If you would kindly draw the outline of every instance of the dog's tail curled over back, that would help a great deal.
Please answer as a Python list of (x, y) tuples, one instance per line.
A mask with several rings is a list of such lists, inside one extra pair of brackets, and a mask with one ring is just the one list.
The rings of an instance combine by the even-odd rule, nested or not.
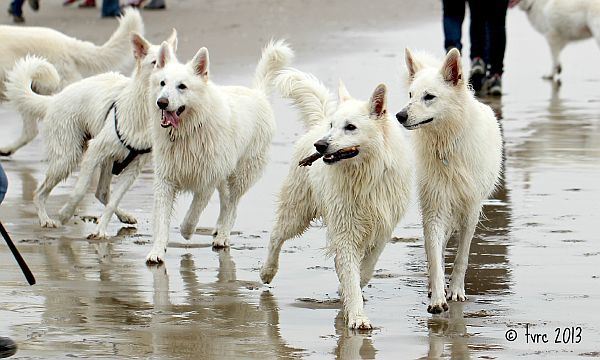
[(269, 95), (274, 87), (274, 81), (279, 71), (290, 64), (294, 56), (293, 50), (289, 46), (284, 40), (275, 41), (271, 40), (263, 49), (262, 56), (257, 66), (254, 81), (254, 87)]
[(293, 68), (287, 68), (280, 71), (275, 81), (275, 87), (281, 92), (282, 96), (291, 99), (301, 113), (305, 126), (309, 128), (318, 123), (328, 115), (332, 110), (332, 96), (328, 89), (315, 77), (311, 74), (302, 72)]
[(6, 87), (6, 96), (10, 103), (24, 116), (28, 116), (34, 119), (39, 119), (44, 118), (53, 96), (43, 95), (39, 93), (51, 93), (58, 88), (61, 80), (56, 68), (45, 59), (37, 56), (28, 55), (24, 58), (19, 59), (11, 71), (7, 74)]

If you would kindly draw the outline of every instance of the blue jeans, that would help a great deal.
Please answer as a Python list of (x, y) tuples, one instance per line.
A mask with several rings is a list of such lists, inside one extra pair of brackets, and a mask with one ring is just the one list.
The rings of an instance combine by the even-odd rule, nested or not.
[(1, 164), (0, 165), (0, 205), (4, 199), (8, 186), (8, 180), (4, 171)]
[(102, 4), (101, 15), (104, 17), (112, 17), (120, 15), (120, 9), (119, 0), (103, 0)]
[(13, 16), (22, 16), (22, 10), (25, 0), (13, 0), (10, 5), (10, 9)]

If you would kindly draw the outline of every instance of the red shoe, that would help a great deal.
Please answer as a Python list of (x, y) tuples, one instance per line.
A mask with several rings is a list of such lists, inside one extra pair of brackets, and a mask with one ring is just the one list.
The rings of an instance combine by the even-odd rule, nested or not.
[(80, 7), (78, 8), (92, 8), (96, 7), (95, 0), (86, 0), (78, 6)]
[(63, 2), (63, 6), (68, 6), (78, 1), (79, 0), (66, 0)]

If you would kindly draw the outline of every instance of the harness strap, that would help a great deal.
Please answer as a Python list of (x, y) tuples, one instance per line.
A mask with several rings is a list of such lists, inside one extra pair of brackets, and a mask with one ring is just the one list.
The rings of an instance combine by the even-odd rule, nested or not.
[(140, 150), (133, 147), (128, 144), (123, 137), (119, 131), (118, 124), (116, 102), (111, 105), (108, 112), (114, 109), (114, 124), (115, 130), (117, 137), (122, 145), (129, 151), (129, 153), (124, 160), (119, 162), (117, 161), (113, 162), (112, 175), (119, 175), (138, 155), (142, 155), (151, 152), (152, 148), (149, 148)]

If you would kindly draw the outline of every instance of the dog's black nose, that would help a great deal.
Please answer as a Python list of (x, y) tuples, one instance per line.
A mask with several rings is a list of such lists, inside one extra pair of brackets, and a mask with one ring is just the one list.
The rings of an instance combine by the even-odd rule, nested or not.
[(314, 145), (316, 149), (319, 153), (324, 154), (327, 149), (329, 145), (329, 144), (326, 140), (322, 139), (314, 143)]
[(402, 124), (406, 123), (408, 119), (408, 113), (406, 107), (396, 114), (396, 116), (397, 120)]
[(157, 100), (157, 104), (160, 109), (165, 110), (168, 106), (169, 104), (169, 100), (167, 99), (168, 98), (162, 97)]

